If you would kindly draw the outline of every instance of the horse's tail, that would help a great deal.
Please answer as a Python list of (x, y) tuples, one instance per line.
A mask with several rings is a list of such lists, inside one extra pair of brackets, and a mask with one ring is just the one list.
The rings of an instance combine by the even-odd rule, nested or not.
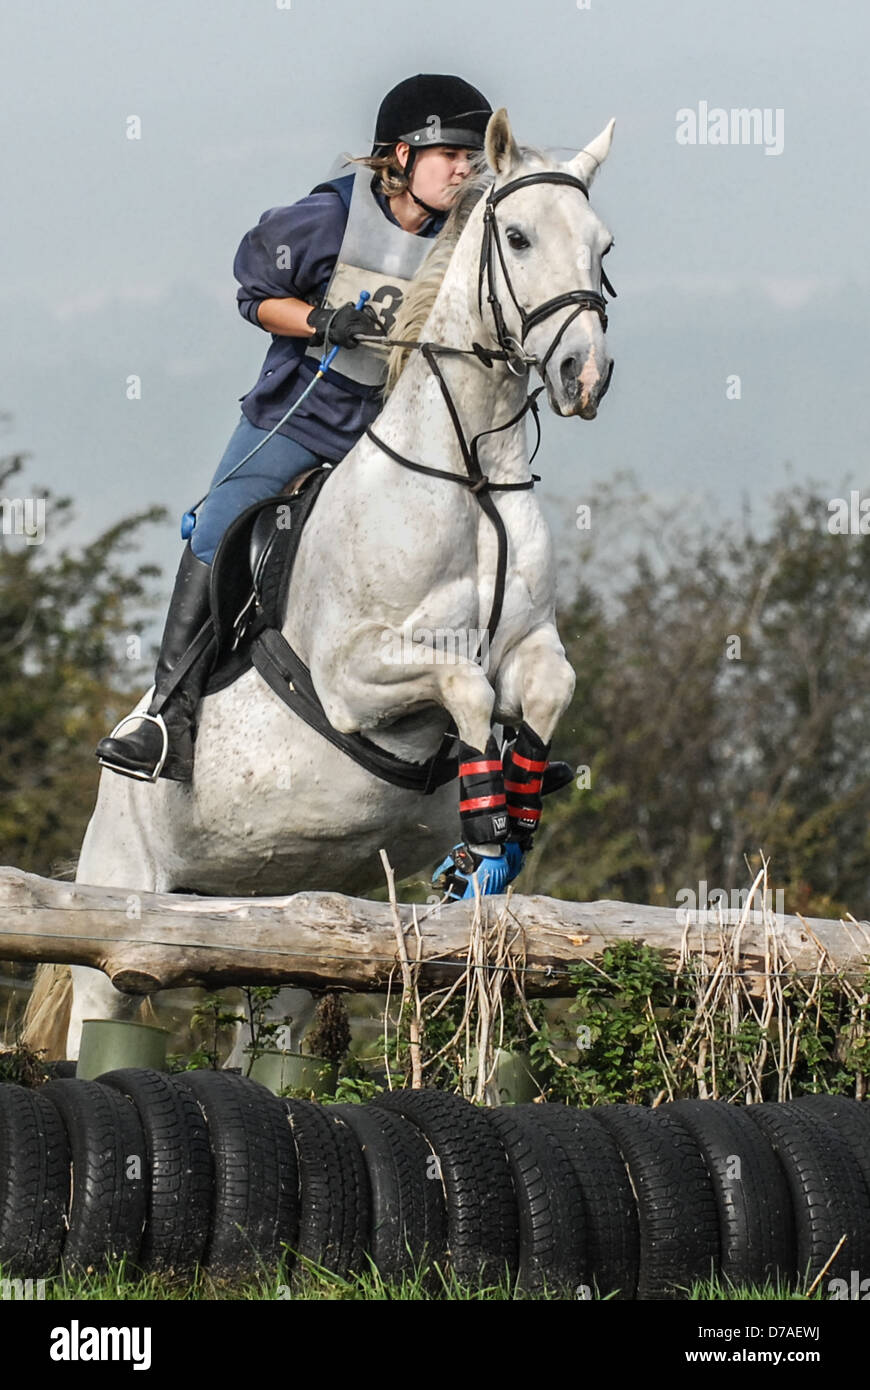
[[(37, 968), (31, 993), (23, 1016), (21, 1042), (33, 1051), (44, 1050), (45, 1060), (62, 1060), (66, 1058), (66, 1044), (72, 1004), (72, 979), (69, 966), (64, 964), (40, 964)], [(66, 881), (75, 879), (78, 862), (77, 856), (52, 863), (52, 877)]]
[(139, 1012), (139, 1021), (146, 1024), (154, 1026), (159, 1026), (159, 1019), (150, 996), (144, 996), (140, 1005)]
[(69, 966), (64, 964), (40, 964), (37, 969), (31, 994), (25, 1009), (21, 1039), (24, 1045), (34, 1051), (44, 1050), (45, 1060), (63, 1060), (66, 1056), (66, 1046), (72, 1002), (72, 978)]
[[(44, 1051), (44, 1060), (65, 1060), (73, 994), (71, 968), (65, 964), (40, 964), (37, 968), (32, 991), (24, 1012), (21, 1037), (22, 1043), (33, 1051)], [(157, 1023), (157, 1014), (150, 998), (144, 997), (138, 1012), (139, 1021), (149, 1024)]]

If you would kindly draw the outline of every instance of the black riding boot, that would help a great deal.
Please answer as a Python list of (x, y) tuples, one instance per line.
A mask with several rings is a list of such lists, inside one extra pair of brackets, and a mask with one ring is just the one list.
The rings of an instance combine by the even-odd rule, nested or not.
[[(192, 726), (200, 696), (211, 670), (214, 657), (214, 639), (211, 629), (209, 595), (211, 566), (196, 557), (188, 544), (182, 555), (163, 635), (155, 673), (155, 692), (148, 710), (153, 719), (144, 720), (138, 715), (129, 717), (131, 732), (118, 736), (112, 735), (102, 739), (95, 750), (101, 764), (117, 772), (137, 779), (154, 781), (158, 775), (177, 781), (191, 781), (193, 765)], [(166, 688), (185, 656), (189, 664), (167, 695)], [(168, 739), (168, 753), (162, 768), (160, 762), (164, 747), (164, 733), (157, 716), (164, 722)], [(192, 645), (197, 637), (196, 650), (191, 652)]]

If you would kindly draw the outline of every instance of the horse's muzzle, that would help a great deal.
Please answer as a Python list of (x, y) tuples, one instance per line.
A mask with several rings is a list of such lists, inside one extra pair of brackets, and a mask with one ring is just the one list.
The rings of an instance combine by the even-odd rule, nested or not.
[(609, 388), (614, 364), (612, 358), (608, 362), (606, 371), (599, 371), (594, 359), (594, 354), (590, 353), (580, 366), (576, 356), (568, 356), (560, 363), (559, 372), (561, 390), (558, 395), (562, 398), (554, 403), (563, 416), (578, 415), (583, 419), (591, 420), (596, 417), (599, 404)]

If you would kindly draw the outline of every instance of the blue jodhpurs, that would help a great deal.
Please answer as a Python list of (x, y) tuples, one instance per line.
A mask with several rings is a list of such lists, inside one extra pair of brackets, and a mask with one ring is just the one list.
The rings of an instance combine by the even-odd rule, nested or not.
[(299, 443), (278, 432), (221, 486), (216, 485), (269, 433), (252, 424), (242, 415), (214, 475), (209, 493), (196, 513), (196, 524), (189, 542), (195, 557), (210, 565), (220, 540), (230, 523), (254, 502), (278, 493), (293, 477), (320, 462), (319, 457)]

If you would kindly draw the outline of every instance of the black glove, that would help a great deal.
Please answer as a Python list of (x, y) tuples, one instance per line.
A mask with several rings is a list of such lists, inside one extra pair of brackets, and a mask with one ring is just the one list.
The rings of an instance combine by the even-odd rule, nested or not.
[(307, 323), (315, 329), (315, 333), (309, 341), (316, 346), (322, 344), (328, 335), (329, 345), (350, 349), (357, 347), (356, 335), (384, 335), (384, 328), (371, 307), (367, 305), (360, 310), (348, 302), (335, 310), (329, 307), (313, 308), (307, 318)]

